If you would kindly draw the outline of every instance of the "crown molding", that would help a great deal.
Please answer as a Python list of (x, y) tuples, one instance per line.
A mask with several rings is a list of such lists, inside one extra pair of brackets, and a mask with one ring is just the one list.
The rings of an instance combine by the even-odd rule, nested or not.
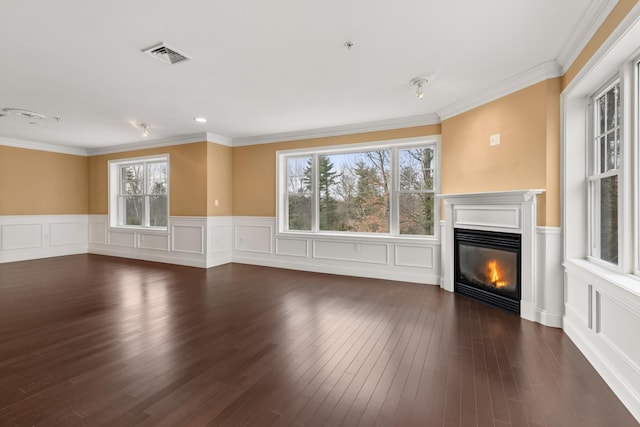
[(405, 128), (420, 126), (437, 124), (441, 123), (440, 117), (436, 114), (419, 115), (368, 122), (299, 131), (271, 134), (240, 138), (233, 138), (233, 147), (264, 144), (279, 142), (345, 135), (386, 130)]
[(561, 66), (562, 74), (565, 74), (569, 68), (573, 63), (611, 12), (618, 2), (618, 0), (604, 0), (606, 1), (591, 0), (590, 4), (582, 16), (577, 26), (572, 32), (570, 37), (558, 56), (557, 61)]
[[(640, 51), (637, 47), (638, 34), (640, 33), (640, 3), (637, 3), (619, 24), (563, 90), (563, 96), (588, 96), (584, 91), (594, 90), (593, 85), (594, 79), (601, 82), (621, 63), (630, 61), (629, 55), (636, 58)], [(601, 66), (606, 63), (609, 66)], [(581, 95), (576, 95), (577, 91)], [(589, 88), (585, 90), (585, 86)]]
[(218, 144), (231, 146), (231, 139), (217, 134), (207, 132), (198, 133), (171, 137), (147, 141), (144, 143), (137, 142), (118, 145), (87, 149), (87, 155), (98, 155), (115, 153), (162, 147), (187, 144), (199, 142), (213, 142)]
[(558, 77), (562, 75), (560, 65), (554, 60), (550, 60), (527, 70), (508, 79), (494, 86), (472, 95), (439, 110), (437, 112), (442, 121), (452, 117), (512, 93), (535, 84), (550, 78)]
[(233, 139), (226, 136), (210, 132), (206, 132), (206, 141), (214, 143), (231, 147), (233, 146)]
[(84, 156), (88, 156), (87, 150), (83, 148), (74, 147), (57, 145), (46, 143), (30, 141), (0, 137), (0, 145), (33, 150), (45, 151), (66, 154)]

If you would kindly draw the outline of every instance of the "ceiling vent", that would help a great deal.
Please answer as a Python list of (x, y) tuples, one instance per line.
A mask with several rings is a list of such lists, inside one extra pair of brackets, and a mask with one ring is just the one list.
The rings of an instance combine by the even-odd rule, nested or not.
[(142, 52), (164, 63), (171, 64), (175, 64), (186, 61), (192, 59), (185, 54), (179, 52), (174, 49), (163, 43), (159, 43), (161, 44), (142, 50)]

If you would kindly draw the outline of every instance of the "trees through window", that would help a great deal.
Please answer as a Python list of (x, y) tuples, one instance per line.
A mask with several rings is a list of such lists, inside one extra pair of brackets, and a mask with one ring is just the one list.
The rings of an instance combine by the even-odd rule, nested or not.
[(433, 235), (435, 226), (436, 162), (436, 143), (423, 144), (409, 147), (393, 146), (382, 148), (297, 154), (281, 154), (285, 160), (278, 163), (286, 168), (286, 175), (281, 182), (286, 183), (286, 188), (280, 187), (281, 194), (286, 194), (286, 219), (284, 231), (380, 233), (396, 235)]
[(157, 228), (166, 228), (168, 223), (168, 158), (164, 156), (159, 158), (139, 159), (133, 159), (111, 163), (111, 190), (116, 189), (114, 198), (112, 193), (111, 202), (115, 205), (111, 211), (112, 215), (111, 224), (117, 226), (127, 226)]
[(591, 200), (591, 255), (604, 261), (614, 264), (618, 264), (619, 250), (618, 240), (619, 232), (618, 228), (620, 159), (621, 155), (620, 132), (621, 103), (620, 98), (620, 82), (616, 81), (593, 98), (593, 135), (591, 155), (592, 172), (588, 178), (590, 188), (589, 192)]

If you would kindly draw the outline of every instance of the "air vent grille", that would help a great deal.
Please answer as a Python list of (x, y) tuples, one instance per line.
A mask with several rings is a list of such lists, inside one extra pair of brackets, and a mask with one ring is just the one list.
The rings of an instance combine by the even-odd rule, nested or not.
[(143, 52), (158, 60), (167, 64), (175, 64), (186, 61), (192, 59), (185, 54), (179, 52), (163, 43), (143, 50)]

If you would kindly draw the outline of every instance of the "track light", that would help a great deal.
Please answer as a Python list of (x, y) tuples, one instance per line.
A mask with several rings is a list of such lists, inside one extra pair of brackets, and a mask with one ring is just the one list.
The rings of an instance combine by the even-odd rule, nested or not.
[(416, 94), (417, 99), (422, 100), (424, 95), (423, 91), (423, 87), (427, 85), (429, 81), (426, 77), (416, 77), (410, 81), (411, 85), (415, 86), (416, 90), (415, 94)]
[(142, 129), (142, 136), (144, 137), (148, 137), (149, 135), (149, 130), (150, 126), (147, 124), (143, 123), (139, 125)]

